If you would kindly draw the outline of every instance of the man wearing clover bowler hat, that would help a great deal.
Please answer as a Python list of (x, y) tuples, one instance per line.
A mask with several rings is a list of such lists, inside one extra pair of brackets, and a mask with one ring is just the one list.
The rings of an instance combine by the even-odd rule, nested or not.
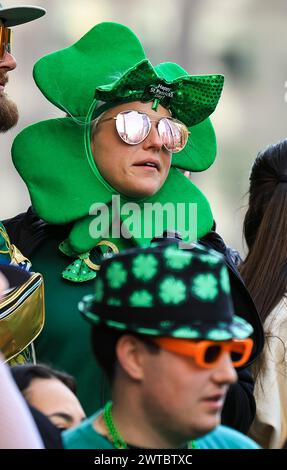
[[(47, 12), (42, 8), (34, 6), (13, 6), (5, 7), (0, 2), (0, 133), (6, 132), (16, 124), (18, 120), (18, 111), (17, 106), (10, 98), (5, 91), (8, 80), (8, 74), (15, 69), (17, 65), (11, 49), (12, 33), (11, 27), (17, 26), (37, 19), (44, 15)], [(15, 246), (11, 244), (7, 233), (2, 223), (0, 221), (0, 263), (10, 263), (19, 264), (23, 267), (27, 267), (27, 261)], [(32, 356), (31, 351), (27, 350), (21, 356), (21, 360), (31, 360)]]
[(197, 244), (190, 250), (179, 249), (177, 245), (167, 243), (129, 250), (105, 259), (95, 283), (95, 293), (84, 298), (78, 307), (85, 317), (93, 326), (92, 343), (95, 355), (111, 381), (112, 400), (76, 428), (64, 433), (63, 441), (66, 448), (105, 449), (111, 448), (126, 449), (132, 448), (149, 449), (204, 448), (258, 448), (257, 444), (242, 434), (224, 426), (220, 426), (221, 412), (228, 388), (237, 378), (235, 368), (244, 365), (250, 357), (253, 343), (251, 338), (252, 326), (242, 318), (235, 315), (231, 297), (228, 272), (222, 256)]

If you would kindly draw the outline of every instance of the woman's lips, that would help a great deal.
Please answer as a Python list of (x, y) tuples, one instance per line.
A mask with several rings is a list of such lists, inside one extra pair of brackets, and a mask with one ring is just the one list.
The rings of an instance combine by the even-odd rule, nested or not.
[(144, 165), (135, 165), (136, 167), (141, 169), (149, 173), (154, 173), (154, 172), (158, 173), (159, 170), (156, 167)]
[(150, 159), (152, 160), (147, 160), (135, 163), (134, 162), (134, 166), (144, 168), (145, 170), (152, 171), (160, 171), (160, 162), (156, 160), (154, 160)]

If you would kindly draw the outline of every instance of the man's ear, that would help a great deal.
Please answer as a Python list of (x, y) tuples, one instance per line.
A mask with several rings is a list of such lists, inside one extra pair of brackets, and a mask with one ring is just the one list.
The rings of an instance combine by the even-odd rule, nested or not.
[(116, 347), (116, 353), (118, 362), (121, 367), (131, 379), (138, 381), (142, 380), (144, 375), (143, 366), (143, 357), (146, 352), (144, 344), (138, 339), (132, 335), (122, 335), (118, 341)]

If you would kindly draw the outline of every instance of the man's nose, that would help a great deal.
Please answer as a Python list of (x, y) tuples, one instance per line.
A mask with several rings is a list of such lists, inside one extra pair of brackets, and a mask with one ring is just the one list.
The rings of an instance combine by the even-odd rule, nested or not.
[(16, 68), (17, 64), (16, 60), (13, 55), (8, 52), (6, 52), (2, 60), (0, 60), (0, 69), (6, 69), (6, 71), (10, 71)]
[(217, 365), (213, 370), (213, 378), (217, 383), (229, 385), (236, 382), (237, 380), (237, 374), (235, 369), (232, 363), (231, 357), (229, 352), (224, 352)]

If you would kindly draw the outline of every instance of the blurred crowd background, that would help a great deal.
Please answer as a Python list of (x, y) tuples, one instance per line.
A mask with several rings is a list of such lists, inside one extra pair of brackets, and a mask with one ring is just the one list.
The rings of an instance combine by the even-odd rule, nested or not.
[(12, 51), (18, 61), (18, 67), (10, 76), (7, 91), (19, 105), (20, 119), (17, 127), (0, 137), (1, 176), (0, 181), (1, 219), (7, 218), (25, 210), (29, 204), (29, 196), (24, 184), (14, 169), (10, 156), (10, 148), (16, 134), (29, 124), (63, 115), (60, 111), (46, 100), (33, 82), (32, 67), (38, 58), (50, 52), (69, 46), (96, 24), (103, 21), (113, 21), (122, 23), (132, 28), (140, 38), (153, 65), (162, 61), (176, 61), (192, 74), (221, 73), (225, 74), (225, 84), (221, 101), (212, 117), (218, 140), (218, 152), (216, 161), (210, 169), (193, 177), (194, 182), (202, 189), (211, 203), (218, 230), (228, 244), (238, 249), (243, 256), (245, 252), (242, 235), (242, 221), (246, 208), (249, 171), (258, 150), (287, 136), (287, 0), (159, 0), (5, 0), (5, 6), (34, 3), (47, 9), (47, 15), (38, 21), (14, 28)]

